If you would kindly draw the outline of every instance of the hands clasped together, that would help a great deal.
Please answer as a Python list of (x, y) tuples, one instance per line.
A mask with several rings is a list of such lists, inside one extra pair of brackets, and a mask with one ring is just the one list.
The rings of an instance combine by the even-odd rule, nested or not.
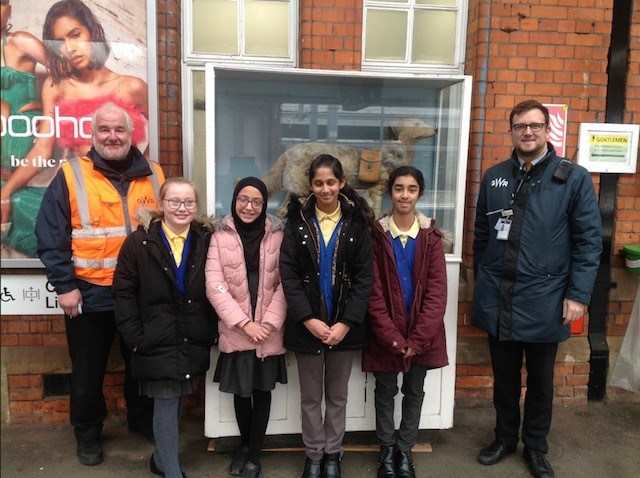
[(336, 346), (342, 341), (349, 331), (350, 327), (342, 322), (338, 322), (329, 327), (330, 326), (318, 318), (312, 318), (304, 322), (305, 325), (310, 332), (324, 343), (330, 347)]

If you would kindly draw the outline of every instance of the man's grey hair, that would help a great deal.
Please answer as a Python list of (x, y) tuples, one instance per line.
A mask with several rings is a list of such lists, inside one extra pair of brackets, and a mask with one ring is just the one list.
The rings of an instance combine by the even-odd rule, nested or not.
[(129, 133), (133, 132), (133, 124), (130, 116), (128, 112), (123, 108), (119, 106), (112, 102), (108, 102), (101, 105), (94, 113), (92, 117), (92, 133), (95, 134), (95, 130), (96, 120), (97, 116), (100, 112), (109, 110), (112, 111), (119, 111), (124, 113), (125, 118), (125, 122)]

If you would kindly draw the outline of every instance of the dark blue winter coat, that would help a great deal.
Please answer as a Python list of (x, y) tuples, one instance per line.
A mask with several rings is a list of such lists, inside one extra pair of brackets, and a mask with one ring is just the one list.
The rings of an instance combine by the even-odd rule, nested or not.
[[(473, 324), (501, 340), (511, 340), (529, 342), (558, 342), (566, 340), (570, 335), (569, 326), (562, 324), (563, 299), (567, 298), (586, 304), (590, 301), (602, 249), (601, 224), (599, 210), (590, 173), (585, 168), (571, 163), (568, 175), (564, 181), (552, 178), (561, 160), (555, 153), (552, 145), (548, 143), (548, 154), (527, 173), (521, 169), (515, 152), (510, 159), (489, 169), (482, 180), (476, 213), (473, 248), (474, 256), (475, 287), (472, 314)], [(512, 222), (508, 240), (498, 240), (495, 227), (504, 208), (513, 210)]]

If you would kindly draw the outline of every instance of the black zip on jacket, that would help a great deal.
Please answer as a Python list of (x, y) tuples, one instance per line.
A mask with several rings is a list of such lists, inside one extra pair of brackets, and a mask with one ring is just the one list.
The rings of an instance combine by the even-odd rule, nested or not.
[(324, 320), (330, 325), (336, 322), (342, 322), (349, 326), (350, 330), (342, 342), (331, 349), (338, 350), (357, 350), (363, 348), (367, 341), (367, 330), (365, 318), (373, 277), (373, 253), (369, 227), (365, 218), (358, 208), (342, 194), (340, 198), (343, 218), (334, 256), (333, 277), (334, 310), (323, 312), (319, 281), (319, 242), (321, 238), (313, 219), (315, 214), (315, 199), (313, 195), (303, 198), (292, 194), (290, 201), (280, 258), (280, 270), (288, 309), (285, 331), (285, 347), (292, 351), (309, 354), (319, 354), (324, 344), (309, 332), (303, 322), (312, 318)]

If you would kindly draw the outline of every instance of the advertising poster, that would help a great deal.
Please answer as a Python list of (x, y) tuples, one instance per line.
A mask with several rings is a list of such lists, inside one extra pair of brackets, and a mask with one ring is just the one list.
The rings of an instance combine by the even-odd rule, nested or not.
[(2, 267), (42, 267), (37, 257), (34, 227), (44, 192), (61, 164), (69, 158), (87, 153), (91, 147), (91, 118), (97, 107), (106, 102), (112, 102), (126, 109), (132, 117), (134, 129), (133, 144), (149, 157), (150, 121), (156, 122), (155, 113), (150, 115), (150, 90), (148, 72), (150, 64), (155, 67), (155, 48), (149, 51), (148, 16), (147, 0), (0, 0), (2, 11), (1, 171)]

